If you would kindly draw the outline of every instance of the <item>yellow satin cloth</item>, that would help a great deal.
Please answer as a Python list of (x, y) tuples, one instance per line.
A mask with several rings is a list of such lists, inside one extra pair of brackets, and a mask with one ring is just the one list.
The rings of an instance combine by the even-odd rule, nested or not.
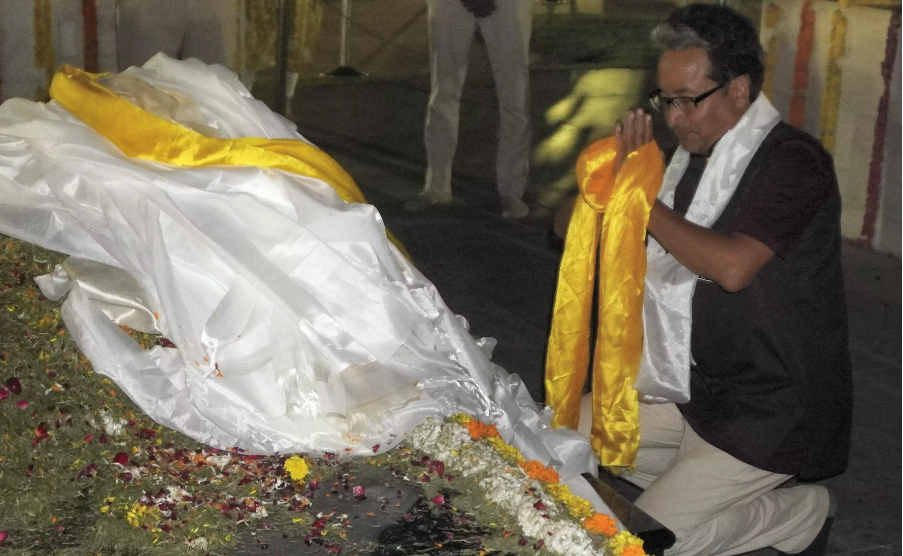
[(580, 191), (568, 229), (559, 275), (547, 355), (545, 381), (548, 405), (555, 411), (552, 426), (578, 428), (583, 387), (589, 365), (592, 302), (598, 250), (598, 308), (592, 380), (592, 421), (591, 444), (602, 465), (613, 469), (634, 467), (639, 438), (638, 395), (633, 388), (642, 355), (642, 316), (644, 280), (646, 269), (645, 238), (651, 207), (662, 184), (663, 160), (656, 144), (650, 143), (628, 156), (619, 173), (615, 176), (616, 143), (614, 137), (594, 142), (579, 157), (576, 169)]
[[(350, 175), (331, 157), (316, 147), (300, 140), (274, 139), (251, 137), (224, 139), (210, 137), (150, 113), (122, 98), (96, 81), (102, 74), (92, 74), (71, 66), (62, 65), (52, 80), (50, 91), (51, 97), (67, 110), (97, 132), (107, 138), (128, 156), (185, 167), (199, 167), (217, 165), (251, 166), (280, 169), (300, 175), (320, 179), (334, 188), (342, 199), (348, 202), (367, 203), (365, 198)], [(409, 258), (404, 246), (387, 231), (387, 237)]]

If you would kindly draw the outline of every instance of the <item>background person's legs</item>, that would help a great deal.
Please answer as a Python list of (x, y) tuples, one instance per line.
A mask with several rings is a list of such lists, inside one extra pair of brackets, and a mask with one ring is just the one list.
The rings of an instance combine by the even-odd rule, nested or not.
[(428, 166), (423, 194), (431, 200), (439, 201), (448, 200), (451, 196), (451, 181), (452, 163), (457, 143), (460, 101), (466, 75), (469, 52), (476, 26), (476, 18), (466, 10), (459, 0), (428, 0), (428, 9), (431, 73), (431, 93), (427, 111), (424, 134)]
[(178, 58), (183, 42), (188, 18), (186, 13), (184, 0), (120, 0), (117, 9), (117, 39), (118, 63), (120, 71), (132, 66), (141, 66), (154, 55), (161, 51), (174, 58)]
[(500, 124), (497, 160), (497, 186), (501, 197), (520, 200), (523, 196), (528, 180), (530, 157), (531, 129), (529, 107), (530, 102), (529, 79), (529, 45), (532, 21), (532, 4), (527, 0), (497, 0), (497, 9), (490, 16), (477, 20), (484, 38), (493, 73), (500, 109)]
[(181, 58), (196, 58), (207, 64), (220, 64), (228, 67), (221, 10), (221, 6), (217, 0), (190, 0), (184, 4), (184, 15), (188, 20), (181, 52)]

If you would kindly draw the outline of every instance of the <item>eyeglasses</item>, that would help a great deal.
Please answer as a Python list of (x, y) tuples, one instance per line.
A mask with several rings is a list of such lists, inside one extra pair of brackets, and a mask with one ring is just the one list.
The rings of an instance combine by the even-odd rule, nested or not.
[(676, 97), (669, 97), (662, 95), (660, 89), (655, 90), (650, 94), (649, 99), (651, 106), (656, 110), (660, 112), (666, 112), (672, 107), (686, 114), (691, 108), (696, 107), (704, 100), (725, 86), (727, 81), (695, 97), (680, 96)]

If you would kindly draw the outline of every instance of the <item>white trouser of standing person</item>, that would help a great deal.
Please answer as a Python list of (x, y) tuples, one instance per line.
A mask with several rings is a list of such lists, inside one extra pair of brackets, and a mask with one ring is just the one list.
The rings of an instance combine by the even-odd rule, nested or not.
[(222, 5), (216, 0), (119, 0), (117, 7), (117, 46), (120, 71), (132, 66), (141, 66), (159, 51), (177, 59), (197, 58), (206, 63), (227, 65), (227, 56), (224, 42), (221, 15)]
[[(688, 425), (675, 404), (640, 404), (640, 440), (635, 473), (624, 475), (625, 479), (645, 489), (635, 504), (675, 533), (676, 542), (665, 556), (690, 556), (716, 554), (726, 556), (749, 552), (771, 546), (782, 552), (793, 553), (804, 550), (819, 533), (828, 515), (830, 499), (827, 489), (819, 484), (776, 489), (793, 476), (763, 470), (745, 463), (706, 442)], [(582, 399), (579, 431), (585, 436), (589, 435), (591, 416), (591, 393)]]
[[(299, 78), (299, 73), (288, 71), (286, 73), (286, 84), (285, 93), (286, 97), (285, 116), (291, 116), (292, 101), (297, 85)], [(257, 74), (257, 70), (250, 69), (246, 69), (241, 72), (240, 79), (243, 85), (251, 92), (256, 78)]]
[(496, 10), (480, 19), (465, 9), (460, 0), (428, 0), (431, 73), (431, 91), (425, 126), (425, 142), (428, 166), (423, 196), (434, 202), (450, 201), (452, 164), (458, 137), (460, 101), (466, 75), (469, 51), (478, 25), (486, 45), (499, 101), (500, 123), (496, 173), (498, 190), (502, 198), (522, 199), (528, 178), (531, 131), (529, 108), (529, 43), (531, 30), (532, 4), (530, 0), (496, 0)]

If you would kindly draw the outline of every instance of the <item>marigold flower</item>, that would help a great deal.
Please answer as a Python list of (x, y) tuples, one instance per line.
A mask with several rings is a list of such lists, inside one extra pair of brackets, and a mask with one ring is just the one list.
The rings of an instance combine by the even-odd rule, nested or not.
[[(637, 556), (645, 553), (642, 550), (643, 541), (627, 531), (621, 531), (609, 539), (608, 544), (614, 556)], [(635, 552), (639, 549), (640, 552)], [(628, 548), (630, 547), (637, 547), (635, 548)]]
[(559, 484), (546, 484), (544, 488), (554, 497), (566, 507), (570, 515), (578, 519), (589, 518), (595, 513), (593, 506), (590, 502), (573, 494), (567, 485), (558, 483)]
[(309, 466), (304, 458), (297, 456), (293, 456), (285, 461), (284, 466), (286, 470), (289, 474), (292, 480), (299, 481), (303, 480), (307, 475), (309, 471)]
[(476, 420), (470, 420), (466, 426), (470, 435), (475, 441), (483, 438), (490, 438), (499, 437), (499, 434), (495, 425), (487, 425)]
[(452, 419), (456, 422), (461, 425), (467, 425), (472, 419), (468, 414), (460, 413), (455, 415)]
[(520, 462), (526, 461), (518, 449), (506, 443), (499, 437), (492, 437), (485, 440), (503, 457), (503, 458)]
[(621, 556), (645, 556), (645, 552), (641, 546), (633, 544), (627, 546), (622, 550)]
[(557, 472), (553, 468), (547, 467), (538, 461), (532, 460), (519, 463), (520, 466), (525, 472), (529, 478), (546, 483), (559, 483), (560, 478)]
[(611, 537), (616, 535), (618, 532), (618, 528), (616, 520), (606, 514), (601, 513), (597, 513), (583, 521), (583, 526), (590, 532), (596, 534), (600, 534)]

